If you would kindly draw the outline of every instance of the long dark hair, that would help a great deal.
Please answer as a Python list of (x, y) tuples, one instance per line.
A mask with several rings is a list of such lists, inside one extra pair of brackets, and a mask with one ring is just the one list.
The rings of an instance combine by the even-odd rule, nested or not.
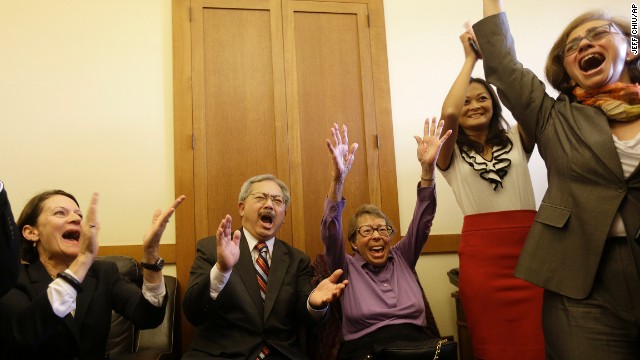
[(57, 195), (61, 195), (71, 199), (79, 206), (77, 199), (73, 195), (62, 190), (49, 190), (36, 195), (28, 201), (21, 213), (17, 223), (17, 225), (21, 235), (21, 257), (24, 262), (32, 263), (38, 259), (37, 249), (33, 246), (34, 242), (25, 238), (22, 234), (23, 228), (28, 225), (32, 226), (36, 226), (38, 218), (42, 211), (42, 206), (45, 201), (51, 197)]
[[(477, 83), (483, 86), (490, 96), (493, 110), (488, 129), (488, 133), (485, 142), (487, 146), (498, 147), (507, 145), (510, 141), (507, 135), (509, 125), (502, 115), (502, 107), (500, 102), (496, 93), (486, 80), (479, 78), (471, 78), (470, 83)], [(460, 148), (466, 148), (474, 151), (479, 154), (484, 153), (485, 145), (469, 137), (461, 126), (458, 126), (458, 134), (456, 142)]]

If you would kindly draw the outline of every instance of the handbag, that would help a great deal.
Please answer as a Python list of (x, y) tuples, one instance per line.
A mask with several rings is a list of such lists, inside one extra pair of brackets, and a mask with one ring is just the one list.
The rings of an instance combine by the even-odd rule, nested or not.
[(445, 360), (457, 360), (457, 342), (448, 339), (430, 338), (424, 341), (416, 342), (399, 341), (388, 345), (374, 345), (372, 353), (372, 359), (377, 360), (395, 360), (399, 359), (404, 360), (428, 360), (432, 359)]

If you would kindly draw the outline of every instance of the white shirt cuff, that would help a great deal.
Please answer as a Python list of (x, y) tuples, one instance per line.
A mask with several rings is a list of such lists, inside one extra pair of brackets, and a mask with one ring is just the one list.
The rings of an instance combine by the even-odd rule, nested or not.
[(164, 276), (163, 276), (160, 284), (152, 284), (143, 279), (142, 293), (145, 298), (152, 304), (157, 307), (161, 307), (166, 293), (166, 289), (164, 280)]
[[(75, 311), (76, 307), (76, 303), (77, 291), (72, 286), (62, 279), (55, 279), (49, 286), (47, 290), (47, 296), (52, 307), (54, 313), (58, 316), (62, 318), (68, 314)], [(64, 271), (71, 276), (77, 279), (77, 277), (68, 269)]]
[(221, 273), (215, 263), (210, 272), (210, 294), (211, 298), (215, 300), (226, 284), (227, 283), (232, 272), (232, 269), (226, 273)]
[(329, 307), (329, 303), (322, 309), (318, 310), (311, 307), (309, 300), (311, 295), (315, 289), (314, 289), (309, 296), (307, 300), (307, 309), (309, 312), (313, 320), (318, 321), (324, 316), (327, 311)]

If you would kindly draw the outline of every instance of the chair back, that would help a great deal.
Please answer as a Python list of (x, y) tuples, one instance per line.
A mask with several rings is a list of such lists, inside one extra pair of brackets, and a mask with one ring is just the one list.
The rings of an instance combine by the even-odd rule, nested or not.
[[(178, 359), (179, 355), (174, 347), (176, 343), (174, 336), (175, 322), (175, 306), (178, 287), (177, 279), (173, 276), (164, 275), (164, 279), (168, 298), (165, 316), (163, 323), (154, 329), (138, 329), (129, 321), (116, 312), (112, 312), (111, 327), (107, 345), (107, 350), (110, 360), (127, 359)], [(141, 265), (134, 259), (128, 256), (112, 255), (97, 257), (101, 260), (110, 261), (115, 263), (121, 275), (128, 280), (140, 287), (142, 286), (143, 278)]]

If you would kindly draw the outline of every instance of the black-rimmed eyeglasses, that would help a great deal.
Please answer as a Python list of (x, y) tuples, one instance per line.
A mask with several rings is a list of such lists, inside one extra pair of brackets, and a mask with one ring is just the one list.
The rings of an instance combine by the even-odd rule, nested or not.
[(561, 56), (566, 57), (572, 55), (578, 51), (581, 42), (585, 39), (591, 42), (600, 40), (613, 33), (622, 34), (613, 23), (606, 24), (594, 27), (587, 30), (584, 36), (579, 36), (572, 39), (566, 43), (562, 51)]
[(364, 237), (368, 237), (373, 235), (374, 231), (377, 231), (380, 236), (390, 236), (393, 232), (394, 230), (392, 226), (387, 225), (383, 225), (376, 228), (375, 228), (370, 225), (363, 225), (359, 227), (358, 226), (357, 231), (360, 235)]

